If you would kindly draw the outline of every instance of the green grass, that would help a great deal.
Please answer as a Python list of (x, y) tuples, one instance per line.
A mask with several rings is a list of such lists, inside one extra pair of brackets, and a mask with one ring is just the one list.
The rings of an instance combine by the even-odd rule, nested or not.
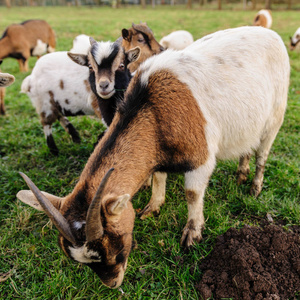
[[(54, 127), (54, 136), (61, 153), (57, 158), (49, 154), (38, 117), (27, 96), (19, 93), (22, 80), (30, 73), (20, 74), (16, 60), (4, 59), (2, 70), (15, 75), (17, 81), (7, 89), (6, 103), (7, 115), (0, 119), (0, 235), (0, 299), (199, 299), (194, 286), (201, 278), (199, 267), (202, 260), (212, 251), (216, 237), (232, 227), (240, 228), (244, 224), (257, 224), (269, 212), (275, 220), (282, 221), (287, 225), (299, 224), (300, 206), (299, 180), (300, 158), (299, 134), (300, 130), (300, 52), (289, 52), (292, 66), (288, 107), (284, 123), (274, 143), (267, 163), (263, 190), (258, 200), (249, 195), (251, 180), (242, 186), (237, 187), (235, 175), (238, 161), (219, 162), (205, 194), (205, 211), (206, 225), (203, 241), (188, 253), (184, 253), (179, 244), (181, 233), (187, 218), (187, 206), (184, 197), (183, 176), (176, 174), (168, 175), (166, 201), (159, 216), (142, 221), (136, 217), (134, 233), (138, 246), (131, 254), (122, 288), (126, 294), (104, 287), (91, 270), (66, 258), (57, 245), (57, 232), (43, 212), (38, 212), (18, 201), (15, 196), (18, 191), (27, 187), (17, 172), (22, 171), (29, 175), (40, 189), (61, 196), (68, 194), (73, 188), (92, 150), (98, 134), (104, 128), (97, 119), (89, 117), (69, 118), (79, 131), (83, 141), (80, 145), (74, 144), (58, 123)], [(57, 32), (57, 50), (71, 49), (73, 37), (81, 33), (89, 34), (98, 40), (114, 40), (119, 37), (122, 28), (129, 28), (133, 22), (147, 21), (158, 39), (175, 29), (187, 29), (197, 38), (217, 30), (251, 24), (254, 15), (253, 11), (215, 11), (187, 10), (182, 7), (163, 7), (154, 9), (127, 8), (116, 10), (109, 8), (66, 7), (28, 8), (15, 7), (9, 10), (0, 7), (0, 31), (10, 24), (32, 18), (46, 19)], [(279, 33), (287, 46), (289, 38), (299, 26), (299, 12), (273, 11), (274, 24), (273, 29)], [(134, 208), (143, 208), (150, 198), (150, 190), (142, 190), (133, 198)], [(250, 180), (256, 166), (252, 160)], [(30, 68), (34, 66), (36, 59), (30, 58)]]

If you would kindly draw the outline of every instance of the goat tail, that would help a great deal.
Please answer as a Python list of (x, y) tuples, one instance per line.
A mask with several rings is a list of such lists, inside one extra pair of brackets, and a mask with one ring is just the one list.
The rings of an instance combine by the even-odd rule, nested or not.
[(21, 87), (21, 93), (26, 93), (27, 95), (30, 91), (30, 81), (31, 75), (27, 76), (23, 81)]

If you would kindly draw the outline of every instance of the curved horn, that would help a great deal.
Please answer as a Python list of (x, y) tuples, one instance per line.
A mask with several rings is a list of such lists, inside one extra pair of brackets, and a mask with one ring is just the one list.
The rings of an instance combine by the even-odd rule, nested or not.
[(33, 193), (48, 216), (52, 221), (61, 234), (70, 242), (73, 244), (76, 244), (76, 242), (69, 225), (67, 221), (62, 215), (53, 205), (41, 192), (36, 186), (29, 178), (28, 176), (21, 172), (18, 173), (23, 177), (23, 178), (27, 184), (30, 189)]
[(100, 185), (91, 203), (87, 213), (86, 226), (86, 238), (88, 242), (98, 239), (103, 236), (103, 228), (101, 220), (101, 201), (103, 194), (104, 189), (107, 182), (114, 168), (111, 168), (106, 174), (102, 180)]

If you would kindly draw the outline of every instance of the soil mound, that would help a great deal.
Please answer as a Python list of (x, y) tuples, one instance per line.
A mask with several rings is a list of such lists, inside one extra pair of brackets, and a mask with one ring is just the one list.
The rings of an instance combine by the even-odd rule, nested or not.
[(218, 237), (216, 244), (213, 250), (205, 260), (200, 267), (203, 272), (202, 279), (196, 287), (203, 299), (222, 299), (227, 298), (245, 300), (276, 300), (299, 299), (300, 295), (300, 240), (299, 231), (300, 227), (295, 226), (292, 231), (285, 231), (282, 227), (273, 225), (268, 225), (262, 228), (246, 226), (239, 230), (232, 228), (228, 230), (225, 234)]

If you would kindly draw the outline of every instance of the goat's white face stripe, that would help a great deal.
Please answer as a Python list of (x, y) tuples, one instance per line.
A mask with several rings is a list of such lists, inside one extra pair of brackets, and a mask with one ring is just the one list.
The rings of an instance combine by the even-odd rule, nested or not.
[[(86, 245), (84, 245), (80, 247), (74, 247), (70, 246), (69, 245), (70, 253), (73, 259), (79, 262), (84, 263), (101, 262), (101, 258), (97, 252), (90, 250), (87, 249)], [(98, 257), (98, 259), (94, 258), (93, 259), (90, 257)]]
[(84, 224), (86, 224), (86, 222), (85, 221), (79, 222), (80, 221), (75, 221), (73, 224), (74, 229), (78, 230), (81, 229)]
[(99, 66), (103, 59), (109, 57), (109, 56), (112, 52), (114, 48), (111, 46), (114, 45), (110, 42), (98, 42), (98, 47), (94, 53), (93, 51), (93, 56), (97, 64), (98, 64)]

